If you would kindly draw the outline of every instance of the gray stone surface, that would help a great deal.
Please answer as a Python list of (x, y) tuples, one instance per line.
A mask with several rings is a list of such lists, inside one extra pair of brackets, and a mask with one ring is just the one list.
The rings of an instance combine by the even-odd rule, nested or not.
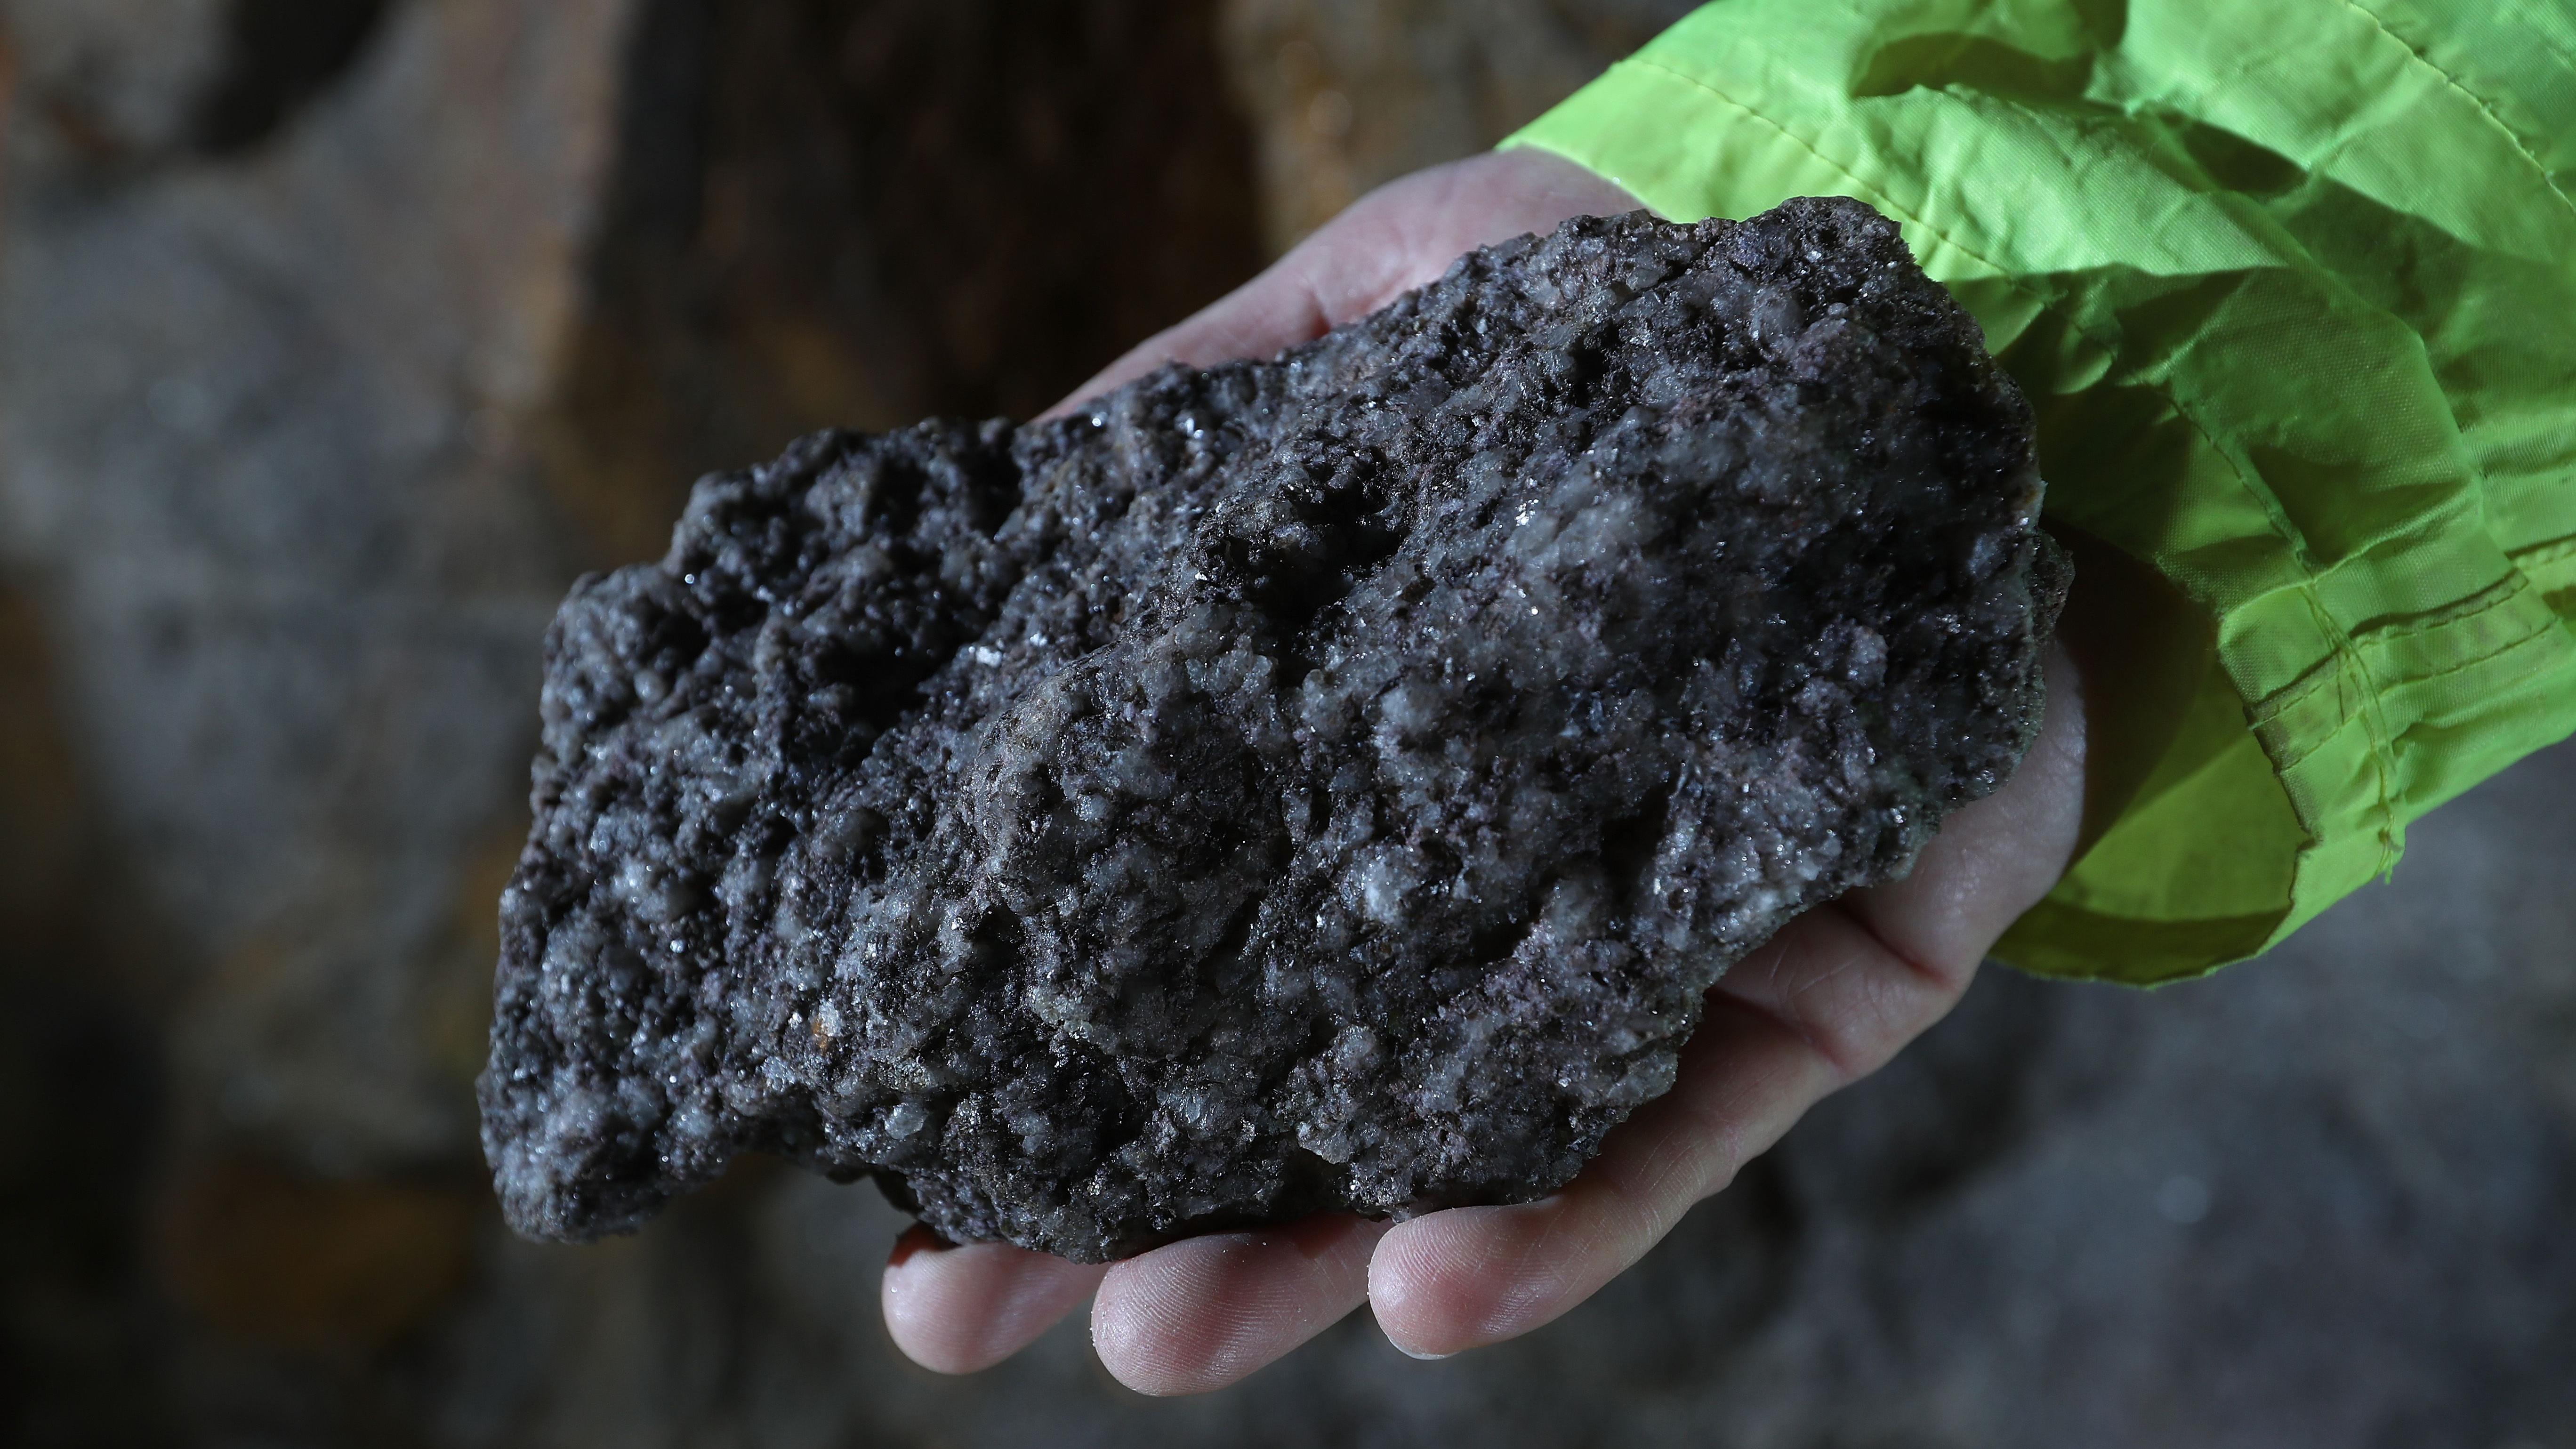
[[(2260, 964), (2149, 996), (1986, 977), (1961, 1013), (1884, 1075), (1834, 1101), (1594, 1306), (1521, 1344), (1439, 1365), (1401, 1359), (1361, 1316), (1240, 1388), (1184, 1404), (1143, 1403), (1105, 1380), (1074, 1321), (1006, 1368), (958, 1382), (906, 1368), (877, 1325), (876, 1274), (903, 1217), (868, 1193), (748, 1163), (636, 1236), (584, 1249), (518, 1242), (499, 1222), (471, 1133), (499, 887), (519, 849), (538, 629), (576, 571), (658, 551), (690, 479), (670, 461), (750, 458), (817, 423), (1027, 408), (1197, 298), (1251, 264), (1243, 180), (1301, 195), (1344, 184), (1339, 167), (1445, 159), (1367, 139), (1491, 141), (1484, 99), (1541, 97), (1579, 70), (1541, 52), (1617, 11), (1568, 3), (1315, 4), (1314, 50), (1236, 51), (1259, 134), (1336, 122), (1322, 180), (1256, 166), (1215, 113), (1203, 10), (1179, 2), (1027, 8), (998, 0), (651, 1), (668, 32), (567, 0), (395, 0), (365, 49), (251, 149), (213, 156), (186, 128), (230, 21), (182, 0), (12, 0), (0, 274), (0, 891), (0, 1443), (375, 1446), (1743, 1445), (1785, 1449), (2574, 1446), (2576, 1103), (2576, 753), (2549, 751), (2415, 826), (2399, 870)], [(92, 84), (151, 73), (173, 88), (108, 125)], [(926, 213), (983, 239), (967, 258), (880, 220)], [(76, 65), (26, 14), (86, 25)]]
[(2038, 724), (2040, 646), (2052, 619), (2027, 408), (1958, 305), (1916, 268), (1893, 224), (1854, 201), (1797, 201), (1743, 223), (1591, 219), (1470, 255), (1429, 287), (1274, 361), (1158, 372), (1070, 419), (810, 439), (774, 465), (702, 483), (666, 557), (576, 587), (551, 633), (530, 847), (508, 891), (484, 1134), (506, 1213), (522, 1231), (581, 1239), (628, 1229), (747, 1150), (774, 1150), (843, 1180), (873, 1173), (938, 1231), (1103, 1261), (1189, 1232), (1346, 1209), (1379, 1216), (1534, 1197), (1568, 1180), (1612, 1125), (1665, 1088), (1715, 977), (1805, 907), (1903, 872), (1946, 812), (2008, 776)]

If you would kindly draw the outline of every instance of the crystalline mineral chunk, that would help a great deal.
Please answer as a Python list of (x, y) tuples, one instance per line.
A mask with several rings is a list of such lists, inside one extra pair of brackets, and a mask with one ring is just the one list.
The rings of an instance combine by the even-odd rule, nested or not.
[(842, 1179), (871, 1174), (939, 1231), (1101, 1261), (1194, 1231), (1345, 1208), (1376, 1216), (1534, 1197), (1564, 1182), (1629, 1111), (1666, 1089), (1711, 982), (1803, 907), (1902, 872), (1946, 811), (1999, 785), (2037, 728), (2039, 648), (2052, 612), (2027, 409), (1959, 307), (1915, 268), (1892, 225), (1854, 202), (1798, 201), (1742, 224), (1594, 218), (1469, 255), (1420, 293), (1272, 362), (1160, 371), (1067, 420), (811, 437), (771, 465), (702, 482), (665, 558), (577, 586), (550, 635), (532, 838), (508, 892), (484, 1136), (510, 1221), (527, 1233), (579, 1239), (629, 1229), (745, 1151), (775, 1152)]

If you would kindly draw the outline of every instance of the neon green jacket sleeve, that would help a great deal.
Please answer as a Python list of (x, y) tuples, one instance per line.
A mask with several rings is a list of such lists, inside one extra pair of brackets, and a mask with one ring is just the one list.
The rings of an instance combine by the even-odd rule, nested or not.
[(2185, 977), (2258, 952), (2398, 860), (2407, 822), (2519, 757), (2576, 731), (2576, 97), (2576, 6), (2544, 0), (1719, 0), (1509, 140), (1575, 159), (1673, 218), (1743, 217), (1799, 194), (1854, 195), (1898, 221), (1921, 263), (1972, 311), (2036, 408), (2048, 512), (2161, 570), (2207, 618), (2209, 667), (2180, 729), (2123, 815), (1997, 953), (2038, 972), (2148, 983)]

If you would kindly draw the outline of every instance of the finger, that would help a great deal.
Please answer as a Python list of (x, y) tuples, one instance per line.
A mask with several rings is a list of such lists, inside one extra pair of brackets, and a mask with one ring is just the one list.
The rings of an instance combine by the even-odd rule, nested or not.
[(1639, 203), (1623, 189), (1564, 159), (1534, 149), (1484, 154), (1408, 176), (1366, 195), (1242, 288), (1132, 349), (1044, 415), (1057, 417), (1103, 392), (1173, 362), (1202, 367), (1237, 358), (1268, 357), (1370, 312), (1437, 277), (1458, 256), (1479, 246), (1554, 226), (1569, 216), (1633, 211)]
[(1446, 1210), (1400, 1225), (1386, 1236), (1370, 1268), (1371, 1304), (1391, 1341), (1411, 1354), (1439, 1356), (1525, 1334), (1577, 1305), (1644, 1255), (1696, 1202), (1728, 1185), (1745, 1162), (1772, 1146), (1819, 1098), (1874, 1070), (1953, 1007), (1994, 938), (2062, 873), (2079, 827), (2082, 801), (2082, 703), (2062, 651), (2051, 649), (2049, 710), (2027, 763), (1997, 795), (1955, 812), (1905, 883), (1812, 910), (1728, 973), (1708, 997), (1707, 1015), (1683, 1054), (1674, 1089), (1612, 1132), (1599, 1156), (1566, 1189), (1530, 1205)]
[(1939, 974), (1965, 978), (2017, 918), (2046, 895), (2071, 864), (2084, 826), (2091, 712), (2083, 675), (2062, 643), (2052, 640), (2042, 653), (2046, 698), (2041, 731), (2012, 775), (1994, 795), (1952, 812), (1905, 879), (1853, 893), (1843, 899), (1852, 916), (1903, 960)]
[(890, 1336), (907, 1358), (938, 1373), (963, 1374), (991, 1367), (1027, 1346), (1091, 1295), (1108, 1269), (1103, 1265), (1084, 1265), (998, 1243), (947, 1246), (926, 1228), (915, 1226), (898, 1240), (881, 1285), (881, 1305)]
[(1370, 1256), (1387, 1225), (1336, 1213), (1273, 1229), (1203, 1236), (1177, 1242), (1114, 1265), (1101, 1285), (1093, 1312), (1093, 1340), (1101, 1361), (1119, 1381), (1144, 1394), (1179, 1395), (1218, 1389), (1281, 1357), (1344, 1317), (1366, 1299)]
[(1717, 998), (1687, 1050), (1674, 1090), (1642, 1108), (1608, 1138), (1600, 1155), (1569, 1186), (1535, 1203), (1451, 1209), (1399, 1224), (1387, 1234), (1370, 1266), (1368, 1299), (1391, 1343), (1416, 1357), (1440, 1357), (1525, 1334), (1582, 1302), (1644, 1255), (1695, 1202), (1730, 1182), (1743, 1163), (1771, 1146), (1811, 1103), (1843, 1082), (1840, 1073), (1782, 1024), (1737, 1003)]
[(1801, 1037), (1850, 1081), (1867, 1075), (1950, 1010), (1999, 935), (2062, 875), (2081, 829), (2084, 798), (2084, 697), (2075, 671), (2064, 650), (2052, 643), (2042, 658), (2048, 689), (2041, 731), (2015, 773), (1997, 793), (1953, 812), (1904, 879), (1851, 893), (1799, 922), (1730, 970), (1714, 989), (1771, 1016)]

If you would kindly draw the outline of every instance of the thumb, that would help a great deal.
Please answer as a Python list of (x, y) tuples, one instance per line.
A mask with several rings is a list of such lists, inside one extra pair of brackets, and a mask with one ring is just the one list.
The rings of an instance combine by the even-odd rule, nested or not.
[(1522, 149), (1488, 153), (1410, 175), (1371, 192), (1237, 290), (1126, 353), (1042, 416), (1051, 418), (1069, 413), (1090, 399), (1169, 363), (1204, 367), (1239, 358), (1266, 358), (1376, 310), (1411, 289), (1433, 280), (1463, 252), (1527, 232), (1549, 229), (1573, 215), (1625, 213), (1640, 205), (1625, 189), (1549, 152)]

